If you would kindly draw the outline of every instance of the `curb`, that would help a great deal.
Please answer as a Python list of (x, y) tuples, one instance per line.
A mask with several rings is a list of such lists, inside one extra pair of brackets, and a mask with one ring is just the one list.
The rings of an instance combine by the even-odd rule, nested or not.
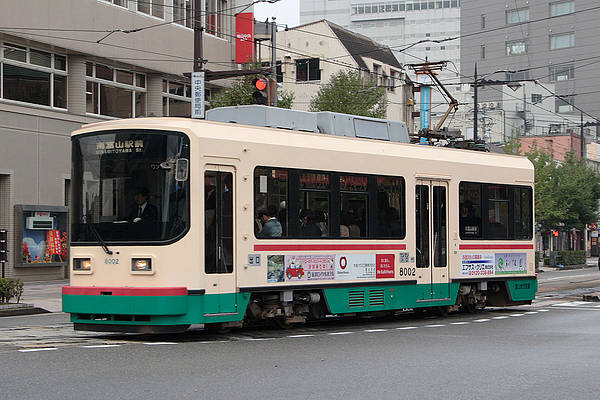
[(0, 305), (0, 317), (17, 316), (26, 315), (39, 314), (50, 313), (49, 311), (39, 307), (29, 304), (17, 303), (19, 304), (6, 304)]

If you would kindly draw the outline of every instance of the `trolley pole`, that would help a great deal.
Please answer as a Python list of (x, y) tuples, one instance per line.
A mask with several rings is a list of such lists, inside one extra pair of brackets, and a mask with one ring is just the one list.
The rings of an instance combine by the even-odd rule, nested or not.
[(474, 119), (473, 130), (474, 142), (478, 141), (477, 140), (478, 120), (478, 94), (477, 89), (478, 85), (477, 68), (477, 63), (475, 63), (474, 78)]
[(277, 77), (276, 54), (276, 35), (277, 31), (276, 18), (272, 16), (271, 31), (271, 54), (272, 76), (272, 106), (277, 107), (278, 100), (277, 89)]

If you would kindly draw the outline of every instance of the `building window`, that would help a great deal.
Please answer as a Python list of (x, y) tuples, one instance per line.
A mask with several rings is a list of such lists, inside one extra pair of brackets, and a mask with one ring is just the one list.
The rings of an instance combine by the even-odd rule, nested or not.
[(480, 55), (482, 60), (486, 58), (486, 49), (485, 45), (481, 45), (480, 50)]
[(193, 13), (192, 0), (173, 0), (173, 23), (188, 27), (189, 28), (193, 28)]
[(550, 4), (550, 16), (555, 17), (572, 13), (575, 11), (575, 5), (573, 0), (568, 1), (563, 1), (555, 2)]
[[(126, 8), (128, 8), (128, 0), (101, 0), (119, 6)], [(143, 0), (146, 1), (150, 1), (148, 0)]]
[(66, 56), (56, 54), (4, 42), (1, 47), (0, 58), (0, 70), (1, 74), (0, 97), (5, 99), (63, 109), (67, 109), (67, 81)]
[(520, 41), (515, 41), (507, 42), (506, 45), (506, 55), (517, 55), (526, 54), (527, 52), (527, 41), (523, 40), (518, 40)]
[(150, 15), (164, 20), (164, 0), (137, 0), (137, 10), (142, 13)]
[(568, 33), (565, 33), (553, 35), (550, 36), (550, 50), (559, 49), (573, 47), (575, 44), (575, 35), (572, 31)]
[(484, 14), (482, 15), (481, 16), (481, 29), (485, 29), (486, 27), (486, 15)]
[(87, 113), (107, 116), (119, 118), (129, 118), (146, 116), (146, 99), (145, 76), (139, 73), (88, 62), (86, 65), (86, 109)]
[(389, 92), (394, 93), (398, 81), (399, 75), (399, 73), (393, 70), (390, 70), (390, 75), (389, 86), (387, 89)]
[(321, 72), (319, 68), (320, 58), (313, 58), (311, 59), (304, 59), (296, 60), (296, 81), (312, 81), (321, 79)]
[(522, 8), (524, 9), (519, 9), (506, 11), (506, 24), (516, 24), (524, 22), (529, 21), (529, 9), (527, 8)]
[(204, 13), (205, 11), (205, 24), (206, 32), (213, 35), (220, 37), (224, 37), (224, 26), (225, 22), (224, 11), (226, 15), (227, 4), (226, 0), (205, 0)]
[(567, 80), (574, 79), (574, 65), (563, 65), (561, 66), (550, 67), (550, 81), (563, 81)]
[(508, 73), (508, 71), (505, 75), (506, 80), (509, 81), (520, 81), (530, 79), (529, 71), (523, 71), (519, 72), (516, 72)]
[(191, 117), (191, 86), (180, 82), (163, 80), (163, 95), (162, 99), (163, 105), (163, 116), (186, 117)]
[(542, 98), (543, 98), (541, 94), (531, 94), (531, 101), (534, 105), (535, 104), (542, 102)]
[(556, 97), (555, 100), (555, 112), (559, 113), (563, 113), (572, 112), (574, 109), (573, 105), (574, 103), (574, 96), (570, 95), (571, 96), (564, 96)]

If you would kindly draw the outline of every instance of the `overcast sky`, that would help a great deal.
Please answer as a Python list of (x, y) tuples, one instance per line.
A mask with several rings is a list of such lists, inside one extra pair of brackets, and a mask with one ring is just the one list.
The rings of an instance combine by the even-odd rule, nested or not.
[(275, 15), (277, 24), (286, 24), (290, 27), (297, 26), (299, 23), (299, 0), (280, 0), (276, 3), (259, 3), (254, 6), (255, 19), (259, 21), (263, 21), (268, 18), (270, 18)]

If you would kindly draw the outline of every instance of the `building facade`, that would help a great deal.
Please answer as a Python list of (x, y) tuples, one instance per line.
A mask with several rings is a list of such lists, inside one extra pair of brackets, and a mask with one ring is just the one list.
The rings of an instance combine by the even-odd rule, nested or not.
[[(590, 0), (499, 1), (489, 0), (461, 0), (461, 69), (465, 83), (472, 81), (476, 62), (478, 70), (478, 79), (517, 81), (523, 84), (523, 80), (538, 80), (538, 84), (529, 83), (517, 90), (499, 86), (483, 86), (479, 88), (478, 104), (495, 103), (508, 114), (512, 112), (519, 113), (512, 127), (521, 125), (520, 134), (566, 134), (580, 125), (582, 115), (585, 123), (595, 121), (600, 115), (600, 104), (597, 100), (600, 89), (599, 72), (594, 58), (599, 46), (595, 36), (597, 20), (600, 14), (596, 1)], [(595, 128), (589, 133), (595, 137)]]
[[(327, 83), (332, 75), (341, 70), (358, 70), (367, 77), (377, 81), (378, 86), (386, 87), (388, 103), (386, 119), (406, 122), (409, 129), (412, 125), (412, 106), (408, 100), (412, 95), (412, 86), (407, 80), (405, 71), (389, 49), (362, 35), (357, 34), (328, 21), (322, 20), (277, 33), (277, 61), (280, 65), (278, 77), (281, 87), (294, 93), (293, 109), (309, 111), (311, 98), (316, 95), (321, 85)], [(263, 50), (260, 54), (267, 54)]]
[[(0, 165), (0, 228), (8, 231), (9, 259), (5, 275), (26, 280), (62, 279), (68, 271), (67, 235), (69, 227), (67, 210), (70, 194), (70, 133), (84, 124), (115, 118), (158, 116), (190, 116), (191, 92), (189, 81), (183, 74), (193, 70), (192, 0), (91, 0), (42, 2), (33, 0), (4, 3), (0, 15)], [(210, 70), (234, 70), (234, 18), (219, 12), (235, 5), (235, 1), (207, 0), (203, 11), (205, 67)], [(206, 93), (225, 85), (223, 81), (212, 82)]]

